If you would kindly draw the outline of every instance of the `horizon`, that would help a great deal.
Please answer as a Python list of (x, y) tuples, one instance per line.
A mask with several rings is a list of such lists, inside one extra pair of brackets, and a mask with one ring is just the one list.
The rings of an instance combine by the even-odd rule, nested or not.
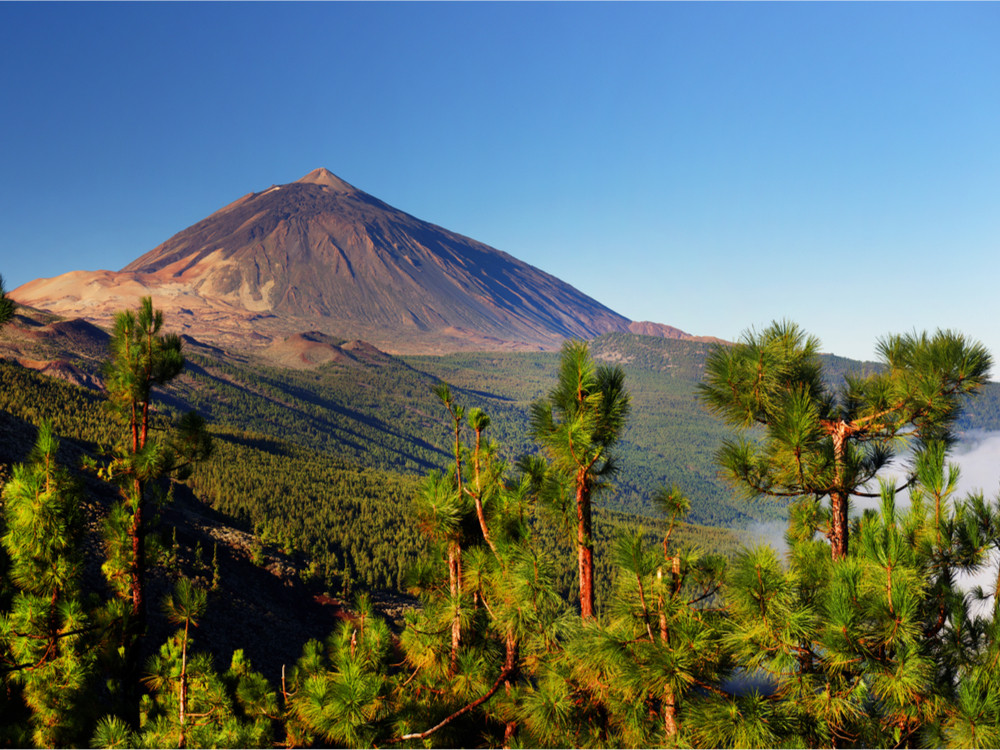
[(776, 319), (793, 319), (834, 354), (869, 361), (880, 336), (949, 327), (983, 343), (1000, 359), (999, 305), (993, 293), (1000, 251), (1000, 151), (997, 147), (1000, 9), (994, 4), (349, 4), (26, 4), (0, 4), (5, 79), (0, 189), (9, 228), (0, 270), (9, 291), (31, 280), (78, 270), (118, 269), (242, 195), (292, 181), (319, 167), (401, 210), (504, 251), (561, 279), (631, 320), (647, 320), (729, 340)]

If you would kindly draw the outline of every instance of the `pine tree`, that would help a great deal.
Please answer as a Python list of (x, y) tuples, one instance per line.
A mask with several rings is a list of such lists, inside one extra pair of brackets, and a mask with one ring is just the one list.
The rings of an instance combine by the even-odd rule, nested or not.
[(447, 385), (441, 382), (434, 390), (448, 411), (451, 418), (454, 437), (454, 459), (455, 463), (451, 478), (454, 485), (454, 502), (446, 502), (442, 484), (428, 490), (435, 493), (433, 508), (454, 508), (454, 518), (448, 521), (442, 517), (440, 526), (447, 540), (448, 550), (449, 586), (453, 613), (451, 631), (450, 667), (453, 672), (457, 667), (458, 652), (461, 644), (462, 535), (460, 522), (465, 498), (463, 488), (461, 431), (464, 412), (463, 407), (454, 403)]
[(171, 593), (164, 598), (163, 607), (168, 620), (180, 628), (147, 663), (145, 682), (150, 691), (143, 699), (139, 732), (125, 732), (109, 716), (103, 721), (94, 740), (95, 744), (102, 740), (116, 742), (124, 735), (128, 746), (157, 747), (267, 747), (274, 743), (275, 720), (279, 713), (277, 696), (260, 674), (252, 671), (241, 650), (234, 651), (230, 668), (223, 675), (217, 672), (209, 655), (195, 651), (193, 633), (207, 608), (207, 593), (182, 577)]
[(181, 665), (178, 680), (178, 721), (179, 727), (178, 748), (184, 748), (186, 744), (189, 678), (187, 669), (188, 649), (191, 628), (198, 625), (198, 621), (203, 615), (207, 606), (207, 596), (205, 592), (192, 585), (189, 579), (181, 577), (175, 588), (175, 592), (164, 601), (164, 607), (168, 620), (174, 624), (183, 626), (183, 632), (178, 634), (181, 652)]
[(785, 565), (768, 546), (745, 551), (734, 560), (724, 591), (727, 623), (723, 631), (723, 644), (743, 673), (758, 676), (757, 688), (711, 697), (695, 706), (690, 719), (695, 743), (722, 746), (772, 745), (904, 747), (921, 746), (987, 746), (1000, 727), (994, 709), (998, 676), (996, 629), (991, 620), (973, 613), (955, 578), (957, 571), (980, 571), (989, 566), (997, 509), (975, 496), (956, 501), (952, 496), (958, 471), (945, 466), (943, 444), (932, 444), (917, 457), (909, 509), (898, 508), (894, 486), (882, 483), (879, 510), (869, 510), (853, 522), (854, 543), (845, 557), (834, 561), (817, 535), (821, 523), (811, 502), (800, 502), (792, 511), (787, 540), (791, 548)]
[(622, 529), (609, 550), (616, 569), (615, 584), (606, 602), (600, 627), (579, 627), (563, 639), (567, 691), (580, 711), (571, 721), (580, 727), (563, 738), (573, 745), (652, 746), (686, 744), (692, 735), (684, 730), (683, 718), (690, 704), (698, 703), (700, 692), (714, 688), (725, 659), (717, 602), (724, 564), (721, 558), (701, 554), (695, 549), (676, 549), (671, 543), (672, 532), (689, 507), (687, 499), (675, 489), (656, 493), (668, 513), (668, 525), (662, 539), (653, 539), (647, 530)]
[(592, 497), (618, 469), (612, 448), (618, 441), (630, 408), (630, 398), (624, 386), (624, 372), (618, 367), (593, 365), (586, 342), (570, 341), (563, 345), (558, 383), (545, 400), (534, 403), (531, 410), (532, 432), (551, 460), (553, 469), (572, 483), (577, 517), (576, 541), (578, 560), (581, 614), (583, 620), (595, 619), (593, 570)]
[(154, 435), (153, 389), (167, 384), (181, 372), (184, 364), (180, 337), (162, 333), (163, 315), (153, 308), (151, 297), (144, 297), (137, 312), (123, 311), (117, 314), (111, 342), (111, 357), (105, 366), (105, 382), (110, 410), (118, 419), (122, 432), (109, 463), (98, 470), (102, 477), (114, 481), (120, 489), (121, 502), (113, 507), (105, 525), (106, 559), (104, 573), (128, 609), (122, 635), (125, 663), (125, 694), (131, 705), (133, 729), (138, 727), (137, 700), (134, 694), (138, 689), (137, 639), (144, 634), (146, 626), (146, 586), (147, 568), (146, 539), (157, 479), (169, 475), (182, 479), (189, 474), (193, 463), (207, 457), (211, 451), (211, 442), (200, 417), (193, 413), (183, 415), (167, 436)]
[(462, 603), (462, 577), (461, 554), (462, 524), (466, 509), (464, 499), (458, 492), (452, 478), (433, 470), (425, 478), (420, 492), (415, 499), (415, 509), (418, 523), (421, 529), (435, 545), (443, 545), (447, 561), (448, 579), (445, 608), (441, 614), (448, 622), (447, 628), (450, 634), (449, 671), (458, 669), (458, 656), (461, 645)]
[(707, 359), (705, 379), (699, 386), (701, 400), (713, 412), (739, 429), (759, 427), (762, 440), (743, 438), (725, 443), (718, 458), (726, 473), (752, 496), (829, 498), (829, 520), (826, 531), (833, 559), (843, 559), (849, 551), (849, 502), (852, 496), (875, 496), (865, 488), (896, 455), (903, 437), (917, 452), (931, 441), (951, 441), (951, 430), (965, 397), (977, 391), (987, 378), (992, 359), (984, 347), (952, 332), (887, 337), (878, 344), (881, 366), (875, 373), (846, 375), (844, 385), (835, 393), (826, 383), (818, 356), (819, 342), (790, 323), (775, 323), (761, 333), (747, 332), (735, 346), (717, 346)]
[[(541, 548), (531, 532), (536, 497), (528, 477), (509, 477), (495, 445), (485, 436), (491, 420), (479, 409), (469, 409), (466, 420), (474, 436), (470, 445), (462, 445), (454, 408), (449, 408), (458, 442), (451, 477), (431, 471), (414, 506), (422, 527), (442, 545), (411, 571), (412, 591), (421, 594), (422, 609), (410, 615), (400, 641), (410, 673), (400, 676), (393, 708), (397, 737), (383, 742), (433, 741), (446, 744), (469, 744), (475, 736), (485, 743), (509, 743), (516, 740), (520, 727), (538, 726), (534, 716), (520, 711), (523, 690), (532, 696), (532, 673), (524, 671), (527, 663), (541, 663), (539, 652), (556, 650), (567, 605), (555, 594), (550, 550)], [(444, 567), (448, 537), (462, 533), (462, 641), (456, 655), (450, 644), (451, 621), (450, 575)], [(529, 743), (536, 735), (528, 728)]]
[(116, 479), (121, 487), (128, 518), (127, 535), (131, 549), (122, 550), (126, 570), (114, 573), (128, 579), (120, 584), (130, 597), (132, 614), (141, 630), (144, 626), (146, 614), (145, 591), (145, 521), (149, 511), (146, 484), (167, 471), (172, 458), (162, 442), (150, 439), (152, 392), (153, 386), (162, 386), (180, 374), (184, 364), (179, 336), (160, 334), (163, 324), (162, 313), (153, 309), (151, 297), (142, 298), (138, 313), (124, 311), (117, 314), (111, 344), (112, 357), (105, 366), (105, 383), (110, 405), (127, 431), (116, 452), (115, 461), (108, 467), (107, 476)]
[(83, 518), (80, 509), (81, 495), (77, 486), (55, 460), (59, 444), (47, 422), (39, 427), (39, 436), (26, 464), (18, 465), (3, 492), (5, 530), (1, 542), (10, 559), (9, 576), (17, 590), (10, 612), (0, 617), (0, 638), (12, 661), (5, 668), (13, 682), (20, 685), (26, 705), (30, 708), (34, 743), (40, 747), (67, 746), (80, 741), (87, 714), (89, 679), (94, 664), (92, 637), (80, 587), (81, 582)]
[(5, 289), (2, 275), (0, 275), (0, 330), (13, 318), (16, 309), (16, 305), (13, 300), (7, 296)]
[(383, 620), (375, 616), (366, 597), (361, 597), (356, 603), (357, 616), (354, 620), (341, 623), (325, 644), (313, 640), (306, 644), (302, 657), (290, 674), (286, 687), (286, 728), (289, 746), (333, 743), (348, 747), (370, 746), (381, 731), (385, 734), (390, 716), (390, 685), (386, 674), (392, 635)]

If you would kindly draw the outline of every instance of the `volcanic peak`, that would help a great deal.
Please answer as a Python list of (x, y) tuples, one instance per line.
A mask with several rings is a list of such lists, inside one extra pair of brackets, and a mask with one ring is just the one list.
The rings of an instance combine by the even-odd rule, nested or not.
[(338, 177), (327, 169), (321, 167), (313, 170), (295, 182), (299, 184), (310, 184), (323, 186), (329, 188), (335, 192), (348, 194), (359, 192), (358, 189)]
[[(30, 283), (14, 291), (14, 299), (67, 316), (110, 322), (115, 312), (148, 295), (181, 326), (181, 332), (218, 344), (305, 346), (310, 342), (284, 341), (291, 333), (312, 330), (343, 339), (363, 339), (388, 352), (440, 353), (465, 349), (516, 350), (556, 349), (565, 338), (590, 338), (607, 332), (629, 330), (630, 321), (562, 281), (499, 250), (411, 216), (350, 185), (325, 168), (316, 168), (295, 182), (244, 195), (115, 272), (76, 272)], [(658, 335), (683, 336), (678, 330), (655, 330)]]

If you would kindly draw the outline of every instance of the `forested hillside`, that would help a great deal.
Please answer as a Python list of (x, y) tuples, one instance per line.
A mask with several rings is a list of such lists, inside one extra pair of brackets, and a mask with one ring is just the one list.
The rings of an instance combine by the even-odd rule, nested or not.
[[(761, 746), (849, 744), (982, 746), (998, 736), (995, 623), (976, 615), (954, 583), (954, 571), (986, 569), (1000, 533), (1000, 511), (981, 497), (952, 498), (942, 441), (968, 397), (982, 391), (989, 355), (948, 336), (899, 338), (879, 368), (821, 356), (794, 326), (777, 325), (729, 350), (620, 334), (565, 345), (561, 355), (474, 355), (400, 360), (359, 344), (348, 357), (312, 370), (282, 370), (187, 342), (161, 332), (162, 319), (147, 298), (137, 312), (120, 316), (111, 337), (102, 393), (0, 360), (0, 481), (4, 483), (0, 603), (0, 670), (4, 744), (47, 746), (285, 746), (398, 744), (578, 746)], [(897, 511), (892, 488), (882, 488), (882, 509), (851, 520), (841, 510), (892, 457), (901, 433), (914, 442), (918, 468), (909, 511)], [(790, 496), (787, 559), (782, 563), (768, 547), (745, 550), (731, 530), (686, 524), (690, 517), (730, 521), (782, 513)], [(393, 614), (395, 633), (371, 605), (376, 589), (405, 590), (420, 602)], [(777, 502), (746, 506), (722, 492), (717, 474)], [(990, 428), (997, 390), (988, 386), (983, 410), (964, 425)], [(93, 342), (93, 330), (54, 329), (61, 347), (71, 333)], [(734, 425), (757, 423), (748, 440), (729, 441)], [(760, 672), (762, 685), (747, 691), (740, 677)], [(335, 598), (354, 596), (354, 613), (337, 608)], [(853, 370), (845, 395), (830, 389)], [(332, 631), (324, 643), (314, 629), (325, 621)], [(41, 354), (50, 339), (27, 336)], [(996, 591), (976, 595), (998, 609)]]
[[(432, 390), (437, 381), (449, 382), (464, 403), (485, 410), (492, 418), (491, 432), (510, 461), (535, 449), (528, 435), (527, 414), (531, 403), (544, 396), (554, 377), (559, 357), (554, 353), (489, 353), (397, 358), (360, 344), (349, 350), (348, 358), (311, 369), (288, 369), (186, 339), (187, 368), (169, 391), (158, 394), (169, 409), (197, 409), (212, 426), (290, 443), (318, 456), (333, 458), (331, 466), (384, 471), (416, 476), (447, 461), (448, 432)], [(692, 499), (691, 522), (714, 526), (739, 527), (751, 519), (777, 519), (785, 514), (782, 503), (759, 501), (747, 504), (719, 474), (714, 459), (727, 429), (696, 402), (695, 394), (710, 344), (617, 333), (599, 337), (592, 342), (595, 359), (622, 365), (635, 408), (620, 445), (621, 469), (614, 491), (599, 496), (598, 506), (635, 514), (656, 516), (649, 500), (660, 485), (676, 484)], [(96, 376), (102, 341), (68, 339), (63, 329), (40, 335), (53, 318), (32, 314), (21, 327), (32, 334), (29, 353), (36, 358), (59, 357)], [(1000, 430), (1000, 384), (988, 383), (956, 422), (959, 429)], [(822, 354), (828, 379), (836, 386), (847, 372), (862, 372), (875, 366)], [(15, 337), (9, 330), (0, 334), (0, 346)], [(73, 346), (79, 350), (76, 359), (70, 359)]]
[[(167, 423), (179, 404), (205, 405), (205, 414), (222, 422), (209, 422), (216, 449), (211, 458), (196, 468), (190, 483), (202, 500), (256, 534), (263, 544), (307, 556), (309, 576), (320, 586), (337, 595), (362, 587), (405, 589), (405, 570), (424, 547), (424, 537), (414, 524), (404, 522), (420, 476), (397, 469), (397, 461), (417, 462), (421, 447), (406, 446), (405, 451), (379, 450), (381, 436), (372, 417), (351, 422), (351, 430), (368, 429), (373, 454), (363, 454), (364, 441), (338, 442), (335, 434), (321, 433), (324, 424), (340, 430), (349, 419), (344, 410), (325, 409), (316, 404), (336, 404), (334, 389), (350, 381), (337, 372), (263, 374), (252, 391), (195, 365), (192, 374), (182, 376), (174, 394), (167, 398), (160, 418)], [(91, 450), (110, 443), (110, 429), (102, 395), (0, 360), (0, 410), (35, 425), (50, 419), (57, 434), (76, 440)], [(413, 378), (427, 385), (425, 394), (413, 393), (419, 409), (406, 410), (405, 399), (372, 400), (367, 406), (372, 412), (412, 418), (414, 431), (426, 422), (427, 431), (442, 445), (447, 438), (446, 414), (432, 392), (432, 379), (418, 373)], [(733, 550), (740, 538), (721, 529), (691, 527), (678, 532), (712, 550)], [(598, 514), (597, 540), (603, 548), (617, 527), (634, 523), (654, 527), (657, 519), (612, 512), (612, 502), (606, 515)], [(518, 451), (507, 450), (510, 459), (529, 445), (523, 414), (518, 421), (495, 420), (498, 437), (516, 435)], [(363, 392), (372, 393), (390, 385), (390, 375), (414, 371), (390, 359), (390, 371), (378, 368)], [(570, 557), (569, 535), (550, 525), (545, 533), (562, 556)], [(449, 459), (443, 448), (425, 448), (426, 468), (442, 468)], [(8, 445), (5, 454), (8, 466), (26, 457), (29, 445)], [(559, 572), (559, 590), (572, 597), (572, 568)], [(319, 395), (298, 401), (293, 393), (304, 394), (301, 380), (312, 380)], [(610, 585), (610, 562), (599, 556), (601, 588)], [(224, 365), (210, 365), (213, 372), (228, 372), (234, 380), (240, 370)], [(294, 431), (294, 414), (302, 415), (304, 427)], [(479, 403), (494, 403), (480, 396)], [(196, 398), (189, 395), (204, 387)]]
[[(18, 746), (513, 746), (985, 746), (1000, 736), (996, 712), (997, 619), (981, 618), (954, 583), (956, 569), (988, 571), (1000, 531), (1000, 509), (981, 497), (954, 498), (941, 441), (965, 397), (980, 391), (989, 356), (945, 339), (901, 338), (888, 365), (860, 370), (844, 400), (829, 393), (843, 362), (818, 357), (794, 328), (775, 327), (730, 352), (619, 335), (566, 346), (559, 356), (505, 355), (401, 362), (366, 349), (363, 359), (306, 372), (280, 372), (198, 354), (190, 373), (180, 377), (180, 340), (161, 333), (150, 302), (115, 326), (103, 394), (0, 361), (0, 481), (4, 482), (0, 604), (0, 741)], [(680, 487), (634, 490), (644, 514), (617, 511), (619, 480), (638, 482), (669, 460), (693, 465), (712, 449), (688, 402), (713, 406), (715, 435), (728, 438), (748, 410), (760, 427), (749, 442), (727, 442), (720, 467), (737, 484), (800, 498), (790, 508), (785, 561), (768, 548), (743, 549), (732, 531), (686, 524), (692, 502)], [(891, 454), (901, 430), (917, 443), (917, 471), (909, 510), (896, 509), (893, 489), (883, 487), (881, 509), (853, 519), (835, 535), (837, 496), (858, 492)], [(667, 452), (630, 475), (626, 461), (668, 434), (676, 440), (687, 431), (692, 450)], [(375, 588), (400, 588), (419, 598), (388, 623), (371, 604)], [(219, 421), (208, 426), (181, 409), (199, 402)], [(846, 450), (822, 435), (842, 429), (853, 446)], [(360, 448), (388, 432), (368, 463)], [(973, 592), (997, 614), (996, 591)], [(475, 370), (489, 371), (489, 388), (476, 388)], [(777, 377), (741, 365), (765, 360)], [(151, 618), (135, 593), (155, 596)], [(349, 613), (333, 597), (358, 594)], [(753, 689), (742, 679), (750, 671), (762, 678)]]
[[(595, 359), (622, 365), (635, 408), (623, 438), (621, 469), (616, 492), (601, 499), (605, 506), (643, 515), (651, 512), (650, 498), (660, 485), (677, 483), (692, 500), (691, 521), (714, 526), (739, 526), (750, 518), (771, 519), (784, 517), (784, 504), (761, 500), (748, 505), (719, 474), (714, 458), (728, 430), (696, 401), (696, 386), (703, 374), (705, 358), (712, 344), (616, 333), (599, 337), (591, 343)], [(555, 354), (492, 353), (472, 354), (465, 353), (438, 357), (406, 357), (408, 363), (463, 390), (469, 403), (480, 404), (492, 414), (511, 415), (497, 424), (499, 439), (522, 450), (530, 448), (519, 416), (551, 387), (558, 361)], [(969, 401), (957, 423), (959, 429), (1000, 430), (1000, 383), (987, 383), (975, 399)], [(840, 386), (846, 373), (872, 371), (876, 366), (831, 355), (819, 355), (831, 385)]]

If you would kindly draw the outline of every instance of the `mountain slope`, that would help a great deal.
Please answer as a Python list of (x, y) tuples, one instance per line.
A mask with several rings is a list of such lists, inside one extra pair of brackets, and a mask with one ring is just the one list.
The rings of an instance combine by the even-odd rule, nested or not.
[(628, 330), (630, 321), (553, 276), (489, 246), (410, 216), (347, 184), (325, 169), (317, 169), (295, 182), (246, 195), (171, 238), (119, 271), (76, 272), (28, 283), (11, 294), (17, 301), (64, 315), (108, 322), (114, 310), (134, 305), (134, 298), (148, 293), (184, 331), (205, 341), (263, 345), (309, 329), (344, 339), (364, 339), (389, 352), (435, 352), (463, 349), (554, 349), (567, 337), (588, 338), (607, 332)]

